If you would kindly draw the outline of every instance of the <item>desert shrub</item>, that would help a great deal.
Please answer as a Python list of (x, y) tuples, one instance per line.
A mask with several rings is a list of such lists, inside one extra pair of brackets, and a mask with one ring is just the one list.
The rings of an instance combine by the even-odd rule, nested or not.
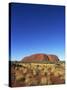
[(17, 81), (22, 82), (20, 81), (25, 82), (25, 77), (22, 77), (17, 80)]

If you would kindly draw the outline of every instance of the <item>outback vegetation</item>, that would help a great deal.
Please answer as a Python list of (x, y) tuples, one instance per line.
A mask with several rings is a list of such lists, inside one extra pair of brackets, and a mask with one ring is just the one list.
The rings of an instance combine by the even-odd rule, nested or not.
[(29, 86), (44, 85), (49, 85), (60, 84), (64, 84), (65, 82), (65, 62), (62, 62), (60, 61), (56, 63), (44, 62), (41, 63), (40, 61), (40, 63), (36, 62), (38, 63), (34, 62), (29, 63), (31, 62), (11, 62), (11, 84), (13, 87), (17, 86), (15, 87), (22, 86)]

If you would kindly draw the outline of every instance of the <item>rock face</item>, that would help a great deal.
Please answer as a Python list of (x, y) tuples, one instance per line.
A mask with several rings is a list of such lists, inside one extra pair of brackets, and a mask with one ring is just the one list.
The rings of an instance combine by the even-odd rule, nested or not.
[(55, 55), (48, 55), (48, 57), (51, 62), (55, 62), (59, 61), (59, 58)]
[(36, 62), (41, 61), (47, 61), (54, 62), (58, 62), (59, 60), (59, 59), (56, 55), (52, 55), (42, 54), (34, 54), (27, 57), (24, 57), (21, 61), (25, 62), (29, 62), (38, 61)]

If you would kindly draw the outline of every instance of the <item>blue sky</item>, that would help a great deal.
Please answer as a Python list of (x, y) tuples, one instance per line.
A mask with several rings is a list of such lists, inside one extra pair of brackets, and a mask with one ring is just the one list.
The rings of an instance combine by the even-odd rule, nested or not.
[(39, 53), (54, 54), (58, 56), (61, 60), (64, 60), (65, 40), (65, 8), (64, 6), (42, 5), (28, 4), (12, 3), (11, 6), (11, 60), (20, 60), (24, 57), (32, 54)]

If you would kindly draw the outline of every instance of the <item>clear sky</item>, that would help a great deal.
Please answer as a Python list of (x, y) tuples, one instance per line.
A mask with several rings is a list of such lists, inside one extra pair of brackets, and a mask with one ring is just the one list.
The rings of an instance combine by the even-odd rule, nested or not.
[(11, 5), (11, 60), (20, 60), (24, 57), (32, 54), (39, 53), (54, 54), (58, 56), (61, 60), (64, 60), (65, 40), (65, 7), (63, 6), (44, 5), (27, 4), (13, 3)]

